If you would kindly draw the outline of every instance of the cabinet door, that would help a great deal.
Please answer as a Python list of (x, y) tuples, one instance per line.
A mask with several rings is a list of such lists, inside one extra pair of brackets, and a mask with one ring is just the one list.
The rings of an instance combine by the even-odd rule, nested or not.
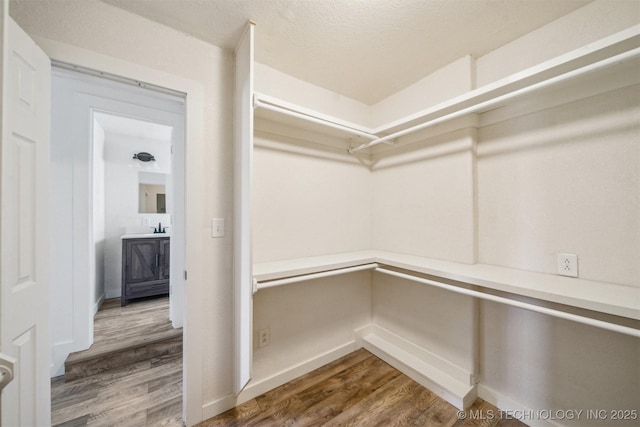
[(128, 240), (126, 243), (126, 282), (131, 283), (157, 280), (160, 262), (159, 257), (159, 243), (157, 239), (142, 239), (138, 240)]
[(170, 274), (170, 239), (160, 239), (160, 262), (159, 279), (169, 279)]

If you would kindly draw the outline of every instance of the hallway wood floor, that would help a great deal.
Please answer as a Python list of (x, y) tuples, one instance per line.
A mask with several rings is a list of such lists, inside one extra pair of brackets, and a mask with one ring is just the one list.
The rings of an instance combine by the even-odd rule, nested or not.
[(169, 297), (164, 297), (135, 301), (122, 308), (119, 298), (111, 299), (104, 301), (94, 318), (94, 343), (89, 349), (70, 354), (65, 363), (65, 376), (67, 382), (90, 375), (96, 374), (116, 367), (125, 366), (138, 361), (176, 353), (182, 353), (182, 329), (174, 329), (169, 318)]
[(97, 373), (89, 372), (67, 383), (64, 376), (52, 379), (52, 426), (169, 426), (174, 427), (182, 426), (182, 351), (173, 351), (140, 360), (135, 358), (123, 366), (114, 366), (115, 351), (127, 346), (150, 345), (159, 335), (182, 336), (182, 329), (172, 329), (168, 320), (169, 301), (167, 297), (130, 304), (121, 308), (118, 300), (105, 302), (95, 317), (95, 327), (94, 346), (82, 354), (103, 357), (95, 365), (103, 364), (108, 369)]
[[(343, 426), (380, 427), (421, 426), (492, 427), (518, 427), (526, 425), (515, 419), (498, 419), (498, 409), (479, 398), (467, 412), (483, 411), (487, 419), (458, 419), (457, 409), (408, 377), (365, 350), (361, 349), (281, 386), (200, 424), (199, 427), (230, 426)], [(491, 419), (491, 414), (497, 415)]]
[(182, 355), (160, 358), (140, 362), (66, 383), (62, 376), (52, 380), (52, 426), (115, 426), (130, 427), (149, 426), (182, 426), (181, 418), (182, 410)]

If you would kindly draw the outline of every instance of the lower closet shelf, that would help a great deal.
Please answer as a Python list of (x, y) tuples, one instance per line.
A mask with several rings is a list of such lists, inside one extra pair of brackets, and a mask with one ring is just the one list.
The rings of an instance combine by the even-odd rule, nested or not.
[(477, 398), (477, 389), (473, 381), (472, 375), (467, 373), (468, 381), (464, 382), (444, 372), (426, 361), (424, 355), (415, 354), (417, 351), (411, 351), (406, 347), (416, 347), (409, 343), (405, 346), (399, 346), (384, 338), (378, 333), (373, 332), (362, 337), (363, 347), (370, 352), (405, 374), (461, 410), (468, 408)]
[[(517, 297), (530, 297), (541, 301), (567, 305), (574, 308), (594, 311), (633, 320), (640, 320), (640, 288), (534, 272), (523, 271), (488, 265), (478, 264), (471, 265), (395, 253), (372, 250), (264, 263), (254, 265), (254, 278), (255, 290), (319, 277), (323, 275), (332, 275), (373, 268), (378, 264), (440, 279), (450, 280), (479, 287), (511, 294)], [(611, 323), (614, 327), (610, 328), (603, 322), (585, 322), (586, 323), (631, 335), (640, 336), (640, 329), (626, 326), (617, 327), (617, 323)], [(543, 310), (533, 309), (546, 314), (555, 315), (553, 310)], [(580, 321), (579, 317), (565, 316), (571, 320)], [(517, 302), (519, 306), (526, 309), (528, 305)], [(419, 275), (417, 281), (424, 281)]]

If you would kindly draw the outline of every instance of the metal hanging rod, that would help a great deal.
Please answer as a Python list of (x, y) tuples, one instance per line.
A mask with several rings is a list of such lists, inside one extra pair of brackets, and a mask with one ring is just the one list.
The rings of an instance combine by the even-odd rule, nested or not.
[(52, 67), (76, 72), (87, 75), (130, 85), (155, 91), (172, 97), (183, 102), (186, 95), (185, 93), (152, 84), (129, 78), (73, 64), (53, 59), (51, 61)]
[(436, 287), (457, 293), (490, 301), (512, 306), (584, 324), (628, 335), (636, 337), (640, 337), (640, 329), (633, 328), (591, 318), (531, 304), (489, 294), (427, 279), (378, 267), (374, 271), (381, 273)]
[[(406, 135), (465, 115), (477, 112), (483, 109), (511, 99), (569, 79), (601, 69), (605, 68), (614, 64), (626, 61), (640, 56), (640, 48), (636, 48), (631, 50), (611, 57), (576, 69), (542, 81), (487, 100), (453, 112), (411, 127), (371, 141), (364, 143), (357, 147), (347, 149), (350, 154)], [(468, 96), (457, 103), (462, 104), (470, 101), (475, 97), (485, 96), (489, 95), (491, 91)], [(493, 92), (504, 88), (504, 87), (499, 87), (492, 90)], [(518, 81), (508, 83), (517, 85)], [(544, 70), (539, 73), (543, 73), (549, 70)], [(448, 107), (453, 108), (455, 104)], [(533, 76), (528, 76), (525, 78), (530, 78)]]
[(319, 118), (306, 114), (297, 112), (292, 110), (267, 103), (259, 99), (258, 96), (254, 96), (254, 108), (260, 108), (276, 112), (287, 115), (335, 129), (343, 131), (369, 139), (374, 140), (380, 138), (376, 135), (372, 134), (347, 126), (324, 119)]
[(375, 263), (366, 264), (352, 267), (331, 270), (315, 273), (280, 279), (254, 283), (254, 292), (263, 289), (288, 284), (320, 278), (327, 277), (360, 271), (376, 269), (379, 265)]

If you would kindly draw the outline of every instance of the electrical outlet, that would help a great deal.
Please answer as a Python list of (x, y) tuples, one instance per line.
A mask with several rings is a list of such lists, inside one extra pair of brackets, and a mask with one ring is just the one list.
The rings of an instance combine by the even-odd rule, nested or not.
[(578, 277), (578, 260), (576, 254), (558, 253), (557, 256), (557, 274), (560, 275), (572, 277)]
[(270, 343), (270, 328), (266, 328), (259, 331), (258, 343), (258, 347), (265, 347), (269, 345)]

